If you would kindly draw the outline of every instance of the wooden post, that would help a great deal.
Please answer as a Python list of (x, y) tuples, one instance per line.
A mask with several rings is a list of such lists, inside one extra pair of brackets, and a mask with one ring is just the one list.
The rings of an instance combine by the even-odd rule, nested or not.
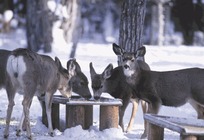
[(84, 124), (85, 118), (84, 119), (85, 113), (85, 111), (83, 106), (79, 105), (66, 105), (66, 127), (69, 128), (74, 127), (78, 125), (79, 125), (83, 126), (81, 127), (84, 128)]
[(180, 138), (180, 140), (197, 140), (197, 137), (192, 135), (182, 135), (181, 133)]
[(91, 125), (92, 127), (93, 123), (93, 105), (88, 105), (83, 107), (85, 107), (85, 120), (84, 129), (89, 129)]
[(118, 116), (119, 110), (118, 106), (102, 106), (101, 104), (100, 109), (100, 123), (99, 130), (101, 131), (108, 128), (118, 128), (118, 123), (119, 119)]
[(150, 123), (148, 123), (148, 140), (163, 140), (164, 138), (164, 128), (158, 126)]
[(93, 106), (85, 105), (66, 105), (66, 126), (67, 128), (74, 127), (78, 125), (81, 125), (83, 129), (89, 129), (89, 128), (93, 123)]

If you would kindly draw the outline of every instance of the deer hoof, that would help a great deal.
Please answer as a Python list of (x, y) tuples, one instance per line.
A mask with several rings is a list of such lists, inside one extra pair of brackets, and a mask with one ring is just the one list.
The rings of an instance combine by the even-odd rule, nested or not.
[(128, 133), (133, 129), (128, 128), (127, 127), (126, 133)]
[(54, 132), (50, 132), (49, 135), (52, 137), (54, 137)]
[(21, 130), (16, 130), (16, 136), (20, 136), (21, 132)]
[(4, 134), (4, 139), (7, 139), (9, 135), (7, 133), (5, 136)]
[(32, 135), (26, 137), (30, 140), (34, 140), (33, 139)]
[(147, 134), (144, 132), (141, 137), (141, 139), (143, 139), (147, 138)]

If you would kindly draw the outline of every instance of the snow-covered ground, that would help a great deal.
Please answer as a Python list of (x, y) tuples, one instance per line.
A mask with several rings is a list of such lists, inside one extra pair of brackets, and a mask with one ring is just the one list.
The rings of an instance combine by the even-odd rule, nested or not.
[[(67, 129), (65, 131), (55, 130), (56, 136), (54, 137), (50, 137), (47, 132), (48, 132), (47, 128), (41, 123), (41, 108), (35, 96), (30, 110), (31, 126), (32, 132), (34, 136), (34, 139), (39, 140), (53, 139), (54, 140), (62, 140), (66, 139), (75, 140), (87, 139), (92, 140), (111, 140), (130, 139), (135, 140), (139, 139), (143, 131), (143, 115), (140, 105), (135, 120), (133, 130), (129, 133), (123, 133), (120, 128), (107, 129), (103, 131), (99, 131), (99, 107), (94, 105), (94, 122), (92, 127), (88, 130), (84, 130), (79, 126)], [(204, 48), (200, 47), (172, 46), (159, 47), (155, 46), (146, 46), (147, 52), (146, 57), (146, 61), (150, 66), (152, 70), (164, 71), (168, 70), (172, 70), (190, 67), (199, 67), (204, 68)], [(93, 62), (94, 67), (98, 73), (101, 73), (108, 64), (111, 63), (116, 67), (117, 65), (117, 59), (116, 55), (112, 52), (112, 45), (109, 43), (104, 44), (98, 43), (92, 43), (91, 41), (87, 41), (84, 43), (83, 41), (78, 44), (78, 48), (76, 54), (76, 58), (82, 69), (82, 70), (90, 81), (89, 67), (89, 63)], [(25, 31), (20, 29), (15, 32), (7, 34), (0, 34), (0, 49), (6, 49), (11, 50), (20, 47), (25, 47), (26, 43), (25, 38)], [(61, 31), (57, 28), (55, 28), (54, 32), (53, 52), (46, 55), (53, 56), (58, 56), (62, 62), (65, 67), (69, 54), (70, 50), (70, 46), (65, 43), (62, 36)], [(17, 126), (21, 116), (22, 110), (22, 96), (17, 94), (15, 98), (15, 102), (16, 104), (13, 111), (9, 139), (26, 139), (24, 132), (20, 137), (15, 137), (15, 130)], [(197, 114), (196, 113), (189, 104), (183, 106), (178, 108), (162, 107), (159, 113), (161, 115), (165, 115), (183, 117), (196, 118)], [(3, 88), (0, 92), (0, 139), (3, 139), (3, 132), (5, 127), (5, 123), (6, 111), (8, 103), (5, 90)], [(179, 134), (165, 129), (165, 140), (174, 140), (179, 139)], [(124, 120), (125, 127), (127, 127), (131, 113), (131, 109), (132, 105), (130, 103), (125, 113)], [(64, 123), (65, 114), (61, 114), (62, 123)], [(63, 105), (61, 108), (61, 112), (65, 112)], [(102, 96), (109, 96), (105, 92)], [(42, 53), (41, 51), (38, 53)]]

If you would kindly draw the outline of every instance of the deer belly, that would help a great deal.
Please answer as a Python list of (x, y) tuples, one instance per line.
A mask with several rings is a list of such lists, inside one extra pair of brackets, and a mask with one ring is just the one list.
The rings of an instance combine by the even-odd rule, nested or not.
[(176, 107), (178, 107), (183, 105), (189, 100), (184, 98), (186, 97), (182, 98), (175, 98), (171, 97), (173, 98), (163, 98), (162, 101), (162, 105)]

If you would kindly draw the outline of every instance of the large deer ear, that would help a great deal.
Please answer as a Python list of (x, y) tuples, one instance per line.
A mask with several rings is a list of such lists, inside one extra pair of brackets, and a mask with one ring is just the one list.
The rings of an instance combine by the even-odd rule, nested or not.
[(106, 79), (110, 78), (112, 74), (113, 66), (112, 64), (109, 64), (105, 69), (103, 73), (102, 74), (104, 79)]
[(123, 51), (124, 52), (122, 48), (119, 48), (121, 47), (116, 44), (114, 43), (112, 44), (114, 53), (119, 56), (123, 55)]
[(144, 57), (144, 56), (146, 53), (146, 48), (143, 46), (139, 48), (136, 52), (136, 57)]
[(60, 61), (58, 57), (55, 57), (55, 62), (57, 65), (58, 69), (62, 69), (62, 66)]
[(96, 73), (93, 67), (92, 62), (90, 62), (89, 66), (90, 70), (90, 74), (92, 78), (95, 74), (96, 76)]
[(76, 64), (75, 66), (76, 59), (70, 59), (67, 63), (67, 67), (68, 73), (71, 77), (72, 76), (76, 75)]

